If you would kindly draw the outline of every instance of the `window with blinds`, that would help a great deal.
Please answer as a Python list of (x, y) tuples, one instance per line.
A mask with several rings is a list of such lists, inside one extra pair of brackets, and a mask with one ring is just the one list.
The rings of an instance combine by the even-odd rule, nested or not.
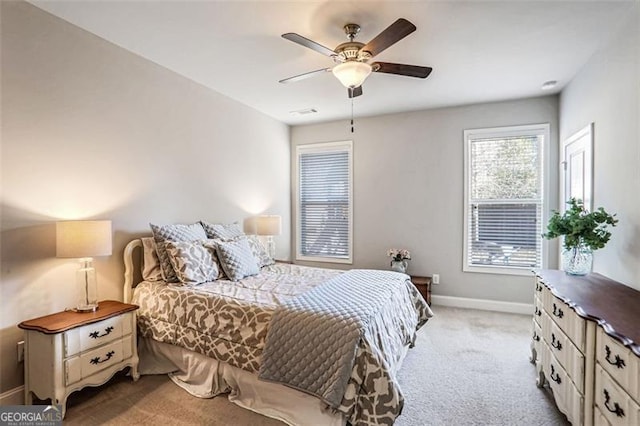
[(543, 229), (544, 195), (545, 147), (549, 137), (549, 124), (540, 125), (470, 130), (464, 131), (465, 147), (465, 218), (464, 271), (479, 272), (530, 273), (530, 269), (542, 267), (543, 249), (541, 234)]
[(302, 260), (352, 263), (352, 141), (341, 142), (301, 145), (297, 147), (297, 182), (296, 199), (297, 233), (297, 259)]

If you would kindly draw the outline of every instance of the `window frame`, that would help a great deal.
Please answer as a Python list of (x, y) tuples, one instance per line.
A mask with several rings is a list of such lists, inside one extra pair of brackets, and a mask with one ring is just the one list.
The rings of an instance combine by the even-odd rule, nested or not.
[[(299, 261), (320, 262), (342, 264), (353, 264), (353, 213), (354, 209), (353, 194), (353, 140), (343, 140), (345, 141), (324, 142), (296, 145), (296, 153), (294, 161), (294, 200), (296, 245), (295, 250), (295, 260)], [(301, 254), (301, 235), (300, 192), (300, 155), (306, 153), (335, 152), (338, 151), (347, 151), (349, 159), (348, 164), (348, 169), (349, 191), (348, 198), (349, 202), (348, 215), (348, 258), (342, 258), (327, 256), (309, 256)]]
[(492, 265), (482, 266), (470, 264), (469, 253), (469, 247), (471, 243), (469, 239), (470, 204), (471, 176), (471, 141), (480, 138), (499, 138), (538, 135), (543, 135), (543, 140), (540, 148), (542, 152), (540, 157), (541, 189), (541, 229), (543, 233), (548, 220), (549, 188), (550, 124), (546, 123), (535, 124), (471, 129), (464, 130), (463, 140), (464, 148), (464, 172), (463, 183), (464, 187), (463, 206), (464, 215), (463, 226), (463, 272), (486, 273), (506, 275), (531, 276), (531, 270), (538, 267), (543, 268), (547, 267), (548, 241), (539, 236), (541, 240), (540, 253), (541, 265), (534, 267), (508, 266), (496, 266)]

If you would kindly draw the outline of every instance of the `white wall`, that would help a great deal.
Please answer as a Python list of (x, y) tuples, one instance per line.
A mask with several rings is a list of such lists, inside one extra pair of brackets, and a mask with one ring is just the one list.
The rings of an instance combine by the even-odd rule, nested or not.
[(289, 128), (285, 125), (71, 25), (26, 3), (2, 1), (2, 152), (2, 246), (0, 300), (0, 393), (22, 384), (22, 366), (16, 361), (16, 343), (23, 335), (16, 326), (22, 320), (58, 311), (74, 305), (74, 261), (55, 258), (54, 222), (60, 219), (96, 218), (113, 220), (114, 246), (113, 256), (96, 260), (100, 299), (119, 299), (122, 295), (122, 249), (131, 238), (149, 233), (148, 223), (193, 222), (203, 218), (212, 221), (235, 221), (263, 212), (283, 215), (283, 235), (277, 238), (278, 257), (289, 257), (290, 166)]
[[(441, 274), (441, 285), (433, 287), (433, 294), (512, 302), (531, 303), (533, 298), (532, 284), (534, 278), (462, 272), (463, 212), (463, 133), (465, 129), (540, 123), (551, 123), (550, 208), (557, 208), (557, 180), (558, 100), (556, 96), (424, 111), (356, 119), (354, 135), (350, 133), (350, 127), (346, 121), (292, 127), (292, 145), (352, 139), (354, 143), (354, 268), (388, 268), (387, 248), (408, 248), (413, 253), (408, 272), (417, 275)], [(550, 254), (551, 267), (557, 266), (557, 251)]]
[(604, 207), (608, 212), (616, 213), (620, 223), (612, 230), (613, 236), (605, 248), (594, 253), (594, 271), (619, 281), (640, 290), (640, 3), (637, 3), (627, 21), (620, 24), (620, 32), (609, 45), (596, 53), (563, 91), (560, 100), (560, 137), (564, 140), (591, 122), (594, 122), (594, 207)]

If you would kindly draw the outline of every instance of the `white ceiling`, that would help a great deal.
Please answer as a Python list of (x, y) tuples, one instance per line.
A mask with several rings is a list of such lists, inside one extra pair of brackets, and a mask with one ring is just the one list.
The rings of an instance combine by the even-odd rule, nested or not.
[[(234, 1), (146, 1), (31, 0), (33, 4), (107, 40), (288, 124), (298, 124), (349, 118), (352, 107), (345, 89), (330, 72), (290, 84), (280, 84), (277, 80), (333, 65), (332, 59), (279, 37), (282, 33), (295, 32), (331, 48), (347, 40), (341, 27), (350, 21), (363, 27), (356, 40), (366, 43), (400, 16), (417, 25), (417, 31), (380, 54), (375, 60), (430, 66), (435, 70), (426, 80), (386, 74), (372, 74), (363, 85), (364, 95), (355, 100), (355, 116), (362, 116), (536, 96), (557, 92), (569, 81), (596, 50), (607, 42), (634, 5), (635, 1), (439, 1)], [(541, 92), (541, 84), (548, 80), (558, 80), (558, 86), (550, 92)], [(319, 113), (301, 116), (290, 112), (314, 107)]]

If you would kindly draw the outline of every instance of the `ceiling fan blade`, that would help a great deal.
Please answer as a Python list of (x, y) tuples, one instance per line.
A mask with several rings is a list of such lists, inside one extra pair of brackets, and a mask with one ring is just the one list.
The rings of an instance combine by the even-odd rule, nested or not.
[(297, 81), (305, 79), (323, 73), (331, 71), (331, 68), (323, 68), (325, 69), (321, 69), (301, 74), (291, 77), (285, 79), (279, 80), (279, 83), (288, 83)]
[(362, 86), (359, 86), (352, 89), (353, 88), (348, 88), (348, 97), (351, 98), (357, 97), (362, 95), (363, 93)]
[(430, 75), (432, 71), (432, 67), (427, 67), (403, 64), (392, 63), (382, 62), (376, 62), (371, 64), (374, 72), (378, 72), (385, 73), (401, 75), (420, 78), (425, 78)]
[(282, 37), (293, 42), (316, 51), (324, 55), (329, 56), (335, 56), (336, 54), (334, 51), (322, 45), (295, 33), (287, 33), (282, 35)]
[(367, 51), (374, 57), (389, 47), (407, 36), (416, 30), (416, 26), (404, 18), (400, 18), (384, 30), (377, 36), (363, 47), (360, 49), (363, 51)]

